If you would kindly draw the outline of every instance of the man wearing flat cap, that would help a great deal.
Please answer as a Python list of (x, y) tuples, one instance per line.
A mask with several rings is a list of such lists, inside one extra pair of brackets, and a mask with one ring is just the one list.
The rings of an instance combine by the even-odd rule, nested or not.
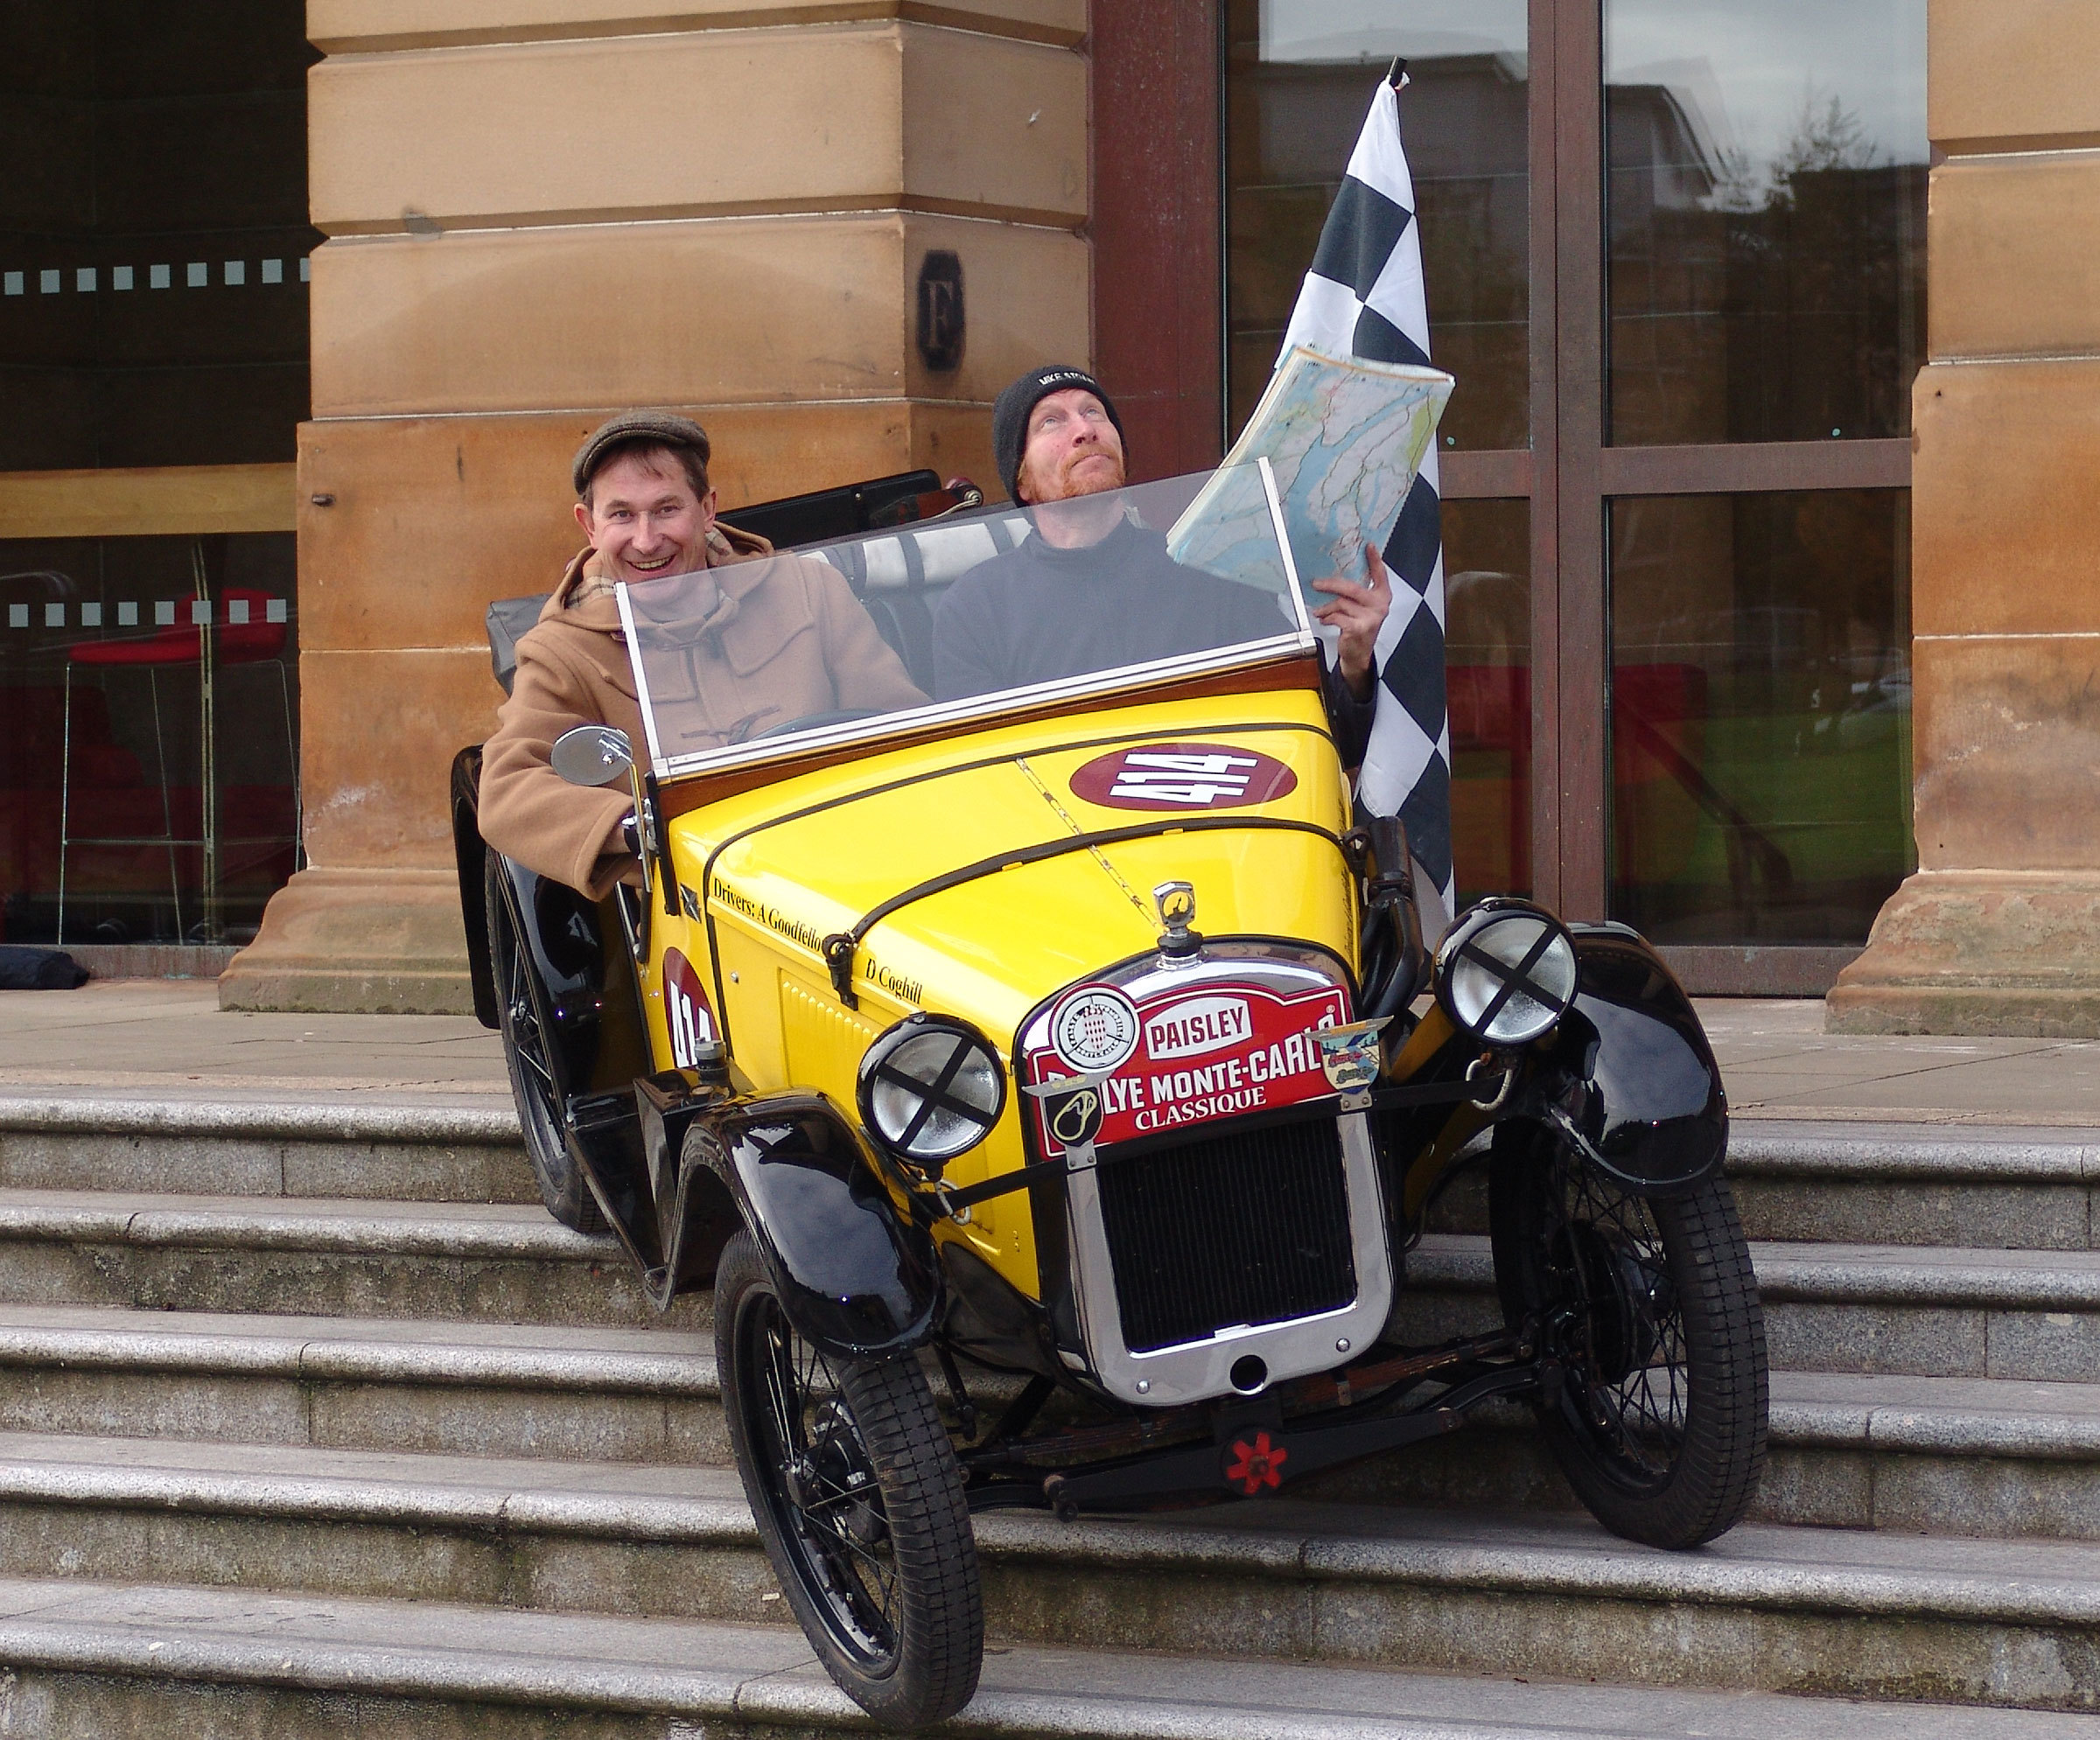
[[(1092, 375), (1070, 366), (1051, 365), (1029, 372), (1006, 388), (994, 405), (994, 455), (1011, 500), (1020, 505), (1068, 504), (1054, 516), (1038, 514), (1034, 535), (962, 576), (939, 602), (933, 624), (934, 674), (940, 699), (958, 698), (1257, 639), (1280, 631), (1274, 603), (1267, 594), (1177, 563), (1161, 535), (1131, 524), (1111, 503), (1096, 523), (1081, 500), (1125, 486), (1124, 430), (1111, 397)], [(1361, 761), (1375, 711), (1374, 643), (1391, 603), (1390, 583), (1377, 551), (1367, 545), (1365, 584), (1332, 577), (1312, 583), (1334, 600), (1313, 614), (1339, 631), (1338, 666), (1325, 670), (1323, 696), (1344, 765)]]
[(895, 709), (925, 700), (836, 570), (819, 561), (774, 555), (767, 541), (717, 521), (709, 438), (699, 423), (668, 413), (645, 410), (612, 418), (586, 440), (572, 464), (577, 521), (587, 540), (529, 631), (518, 640), (514, 686), (484, 751), (480, 793), (481, 835), (505, 856), (599, 899), (636, 872), (638, 849), (626, 787), (590, 789), (569, 785), (549, 765), (552, 743), (573, 726), (602, 723), (622, 730), (646, 766), (647, 745), (615, 594), (618, 584), (704, 572), (695, 645), (696, 748), (741, 742), (793, 720), (842, 709)]

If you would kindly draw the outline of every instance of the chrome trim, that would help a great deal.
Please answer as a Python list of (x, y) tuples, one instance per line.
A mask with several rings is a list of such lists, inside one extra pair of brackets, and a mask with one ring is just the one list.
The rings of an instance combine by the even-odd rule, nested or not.
[[(1393, 1282), (1376, 1158), (1366, 1115), (1358, 1113), (1338, 1118), (1358, 1288), (1356, 1300), (1340, 1310), (1280, 1324), (1227, 1328), (1203, 1340), (1136, 1354), (1124, 1342), (1111, 1257), (1101, 1210), (1096, 1170), (1090, 1165), (1070, 1174), (1066, 1196), (1081, 1334), (1099, 1380), (1112, 1395), (1138, 1406), (1162, 1407), (1236, 1395), (1228, 1373), (1236, 1360), (1254, 1352), (1269, 1366), (1269, 1385), (1334, 1367), (1347, 1360), (1335, 1348), (1338, 1338), (1368, 1348), (1383, 1330), (1392, 1303)], [(1229, 1131), (1229, 1121), (1210, 1129)]]
[(1270, 459), (1265, 454), (1256, 460), (1289, 585), (1287, 596), (1292, 599), (1300, 630), (1312, 632), (1284, 512)]
[[(648, 749), (652, 771), (663, 767), (664, 763), (654, 723), (653, 703), (640, 658), (630, 654), (630, 663), (637, 687), (637, 696)], [(638, 645), (635, 624), (628, 593), (628, 583), (623, 581), (615, 583), (614, 595), (626, 646), (631, 649)]]
[(1052, 1010), (1068, 991), (1086, 984), (1112, 984), (1138, 1003), (1172, 991), (1197, 992), (1213, 982), (1253, 982), (1287, 996), (1326, 988), (1348, 992), (1347, 982), (1318, 950), (1290, 950), (1289, 946), (1225, 938), (1207, 940), (1201, 952), (1180, 958), (1152, 952), (1117, 967), (1075, 980), (1044, 1002), (1017, 1037), (1014, 1055), (1017, 1060), (1049, 1044), (1046, 1028)]
[[(650, 742), (653, 769), (660, 781), (733, 767), (759, 766), (833, 747), (864, 744), (878, 747), (888, 739), (935, 727), (979, 722), (994, 727), (1011, 713), (1065, 700), (1105, 696), (1152, 686), (1164, 678), (1191, 679), (1319, 654), (1320, 640), (1301, 629), (1212, 652), (1185, 654), (884, 715), (878, 719), (853, 721), (786, 737), (662, 758), (658, 757), (654, 717), (644, 699), (644, 723)], [(627, 630), (630, 658), (641, 698), (648, 695), (640, 641), (631, 627)], [(621, 588), (623, 623), (631, 620)]]

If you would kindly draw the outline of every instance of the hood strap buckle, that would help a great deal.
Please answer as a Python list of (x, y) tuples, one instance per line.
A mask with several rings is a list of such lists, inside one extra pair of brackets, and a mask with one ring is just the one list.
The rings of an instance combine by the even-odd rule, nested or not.
[(846, 1008), (858, 1009), (858, 996), (851, 988), (858, 940), (850, 932), (827, 935), (822, 940), (822, 952), (835, 991)]

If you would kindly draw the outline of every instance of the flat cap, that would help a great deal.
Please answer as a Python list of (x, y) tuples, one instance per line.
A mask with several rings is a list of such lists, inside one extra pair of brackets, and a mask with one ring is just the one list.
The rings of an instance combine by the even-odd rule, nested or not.
[(712, 447), (704, 429), (693, 420), (663, 410), (639, 410), (620, 414), (605, 423), (590, 436), (576, 453), (572, 467), (572, 480), (577, 494), (581, 497), (596, 472), (612, 451), (619, 447), (648, 445), (696, 451), (703, 468), (710, 463)]

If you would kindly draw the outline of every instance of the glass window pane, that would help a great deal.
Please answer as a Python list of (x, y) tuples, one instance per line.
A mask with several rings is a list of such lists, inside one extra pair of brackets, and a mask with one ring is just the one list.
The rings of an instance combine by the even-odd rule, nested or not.
[(1523, 500), (1447, 500), (1443, 506), (1447, 611), (1446, 654), (1452, 767), (1452, 820), (1458, 898), (1461, 905), (1488, 893), (1529, 894), (1532, 884), (1530, 830), (1531, 763), (1530, 503)]
[(0, 14), (0, 471), (283, 462), (294, 458), (297, 425), (309, 412), (308, 288), (299, 267), (321, 238), (307, 220), (305, 75), (314, 60), (298, 0), (215, 0), (209, 6), (101, 6), (77, 0), (20, 0)]
[(1620, 444), (1821, 440), (1902, 436), (1909, 428), (1909, 387), (1923, 356), (1926, 171), (1925, 0), (1605, 0), (1611, 440)]
[(1906, 490), (1623, 499), (1610, 503), (1613, 805), (1611, 913), (1663, 943), (1863, 943), (1877, 911), (1915, 863), (1910, 814), (1909, 495)]
[[(266, 901), (295, 870), (297, 662), (295, 537), (290, 534), (0, 541), (0, 922), (8, 942), (58, 940), (61, 857), (64, 873), (64, 940), (73, 944), (250, 940)], [(204, 844), (208, 814), (218, 854), (218, 912), (210, 908)], [(203, 684), (200, 653), (202, 634), (211, 636), (214, 681)], [(208, 726), (214, 753), (208, 803), (202, 748)]]
[(1466, 450), (1527, 445), (1529, 243), (1527, 9), (1523, 0), (1228, 0), (1227, 93), (1228, 418), (1236, 434), (1269, 379), (1282, 334), (1378, 81), (1396, 55), (1407, 58), (1411, 83), (1399, 101), (1417, 196), (1435, 361), (1460, 381), (1440, 429), (1444, 445)]

